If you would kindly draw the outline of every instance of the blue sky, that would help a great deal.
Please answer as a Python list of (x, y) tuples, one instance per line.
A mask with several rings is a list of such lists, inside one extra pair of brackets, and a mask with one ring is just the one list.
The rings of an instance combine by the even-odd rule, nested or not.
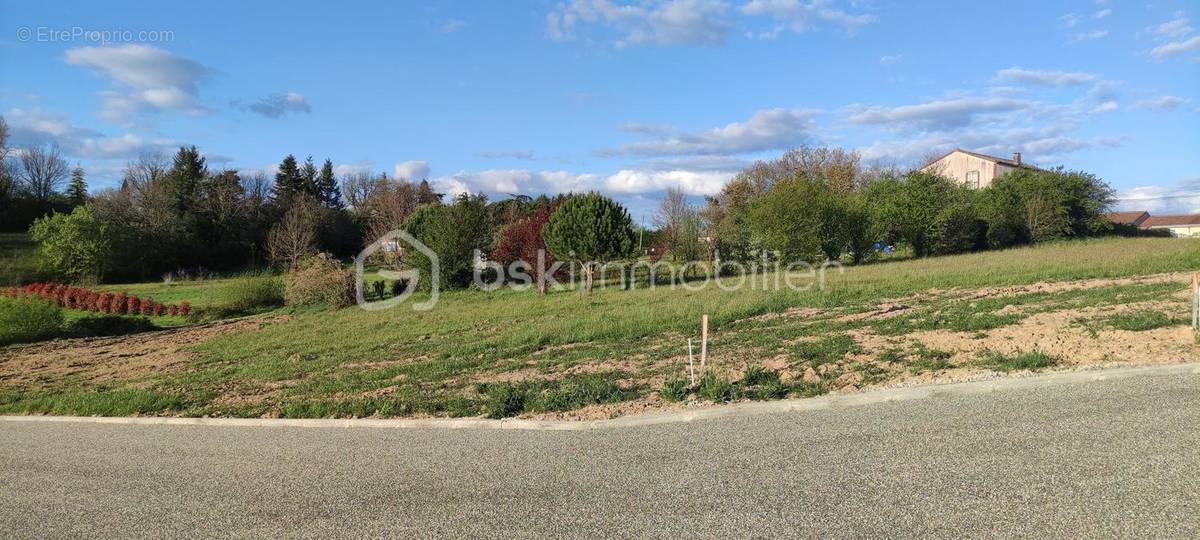
[(233, 2), (144, 4), (139, 2), (0, 2), (0, 107), (17, 145), (52, 141), (87, 169), (93, 189), (115, 186), (125, 163), (141, 154), (195, 143), (214, 165), (269, 172), (286, 153), (332, 159), (342, 172), (367, 170), (429, 178), (443, 190), (530, 194), (595, 188), (622, 199), (638, 215), (650, 212), (663, 188), (678, 185), (696, 196), (712, 193), (746, 163), (806, 142), (858, 149), (867, 160), (906, 164), (957, 146), (1003, 156), (1019, 150), (1028, 162), (1088, 170), (1110, 182), (1127, 200), (1121, 206), (1156, 211), (1200, 211), (1200, 167), (1200, 8), (1186, 1), (956, 2), (745, 0), (458, 2)]

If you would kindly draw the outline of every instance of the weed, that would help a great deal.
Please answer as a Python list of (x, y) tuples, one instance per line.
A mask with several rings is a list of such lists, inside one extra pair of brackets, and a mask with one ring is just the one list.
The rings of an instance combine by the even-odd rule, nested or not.
[(736, 385), (712, 373), (708, 373), (702, 377), (700, 382), (697, 388), (696, 393), (699, 398), (717, 403), (723, 403), (733, 401), (739, 398), (741, 393)]
[(1013, 356), (1007, 356), (994, 351), (983, 351), (980, 360), (980, 364), (993, 370), (1007, 372), (1023, 370), (1035, 371), (1054, 366), (1060, 363), (1058, 359), (1040, 352), (1029, 352), (1019, 353)]
[(659, 391), (659, 396), (666, 401), (676, 402), (681, 401), (687, 398), (690, 388), (687, 380), (682, 378), (677, 377), (665, 381)]
[(909, 363), (909, 371), (916, 374), (932, 371), (937, 371), (947, 369), (953, 367), (953, 364), (948, 360), (953, 356), (950, 352), (927, 348), (923, 343), (917, 342), (913, 345), (914, 352), (917, 358)]
[(850, 335), (841, 334), (822, 338), (815, 341), (803, 341), (793, 345), (793, 354), (803, 360), (808, 362), (814, 368), (826, 363), (840, 360), (848, 354), (862, 350)]

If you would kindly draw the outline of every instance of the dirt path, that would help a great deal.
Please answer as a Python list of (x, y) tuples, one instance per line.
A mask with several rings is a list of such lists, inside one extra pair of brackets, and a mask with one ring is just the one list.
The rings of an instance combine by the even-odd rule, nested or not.
[(265, 325), (286, 320), (286, 316), (269, 319), (244, 319), (215, 322), (183, 328), (157, 331), (115, 337), (68, 339), (0, 349), (0, 382), (20, 384), (42, 383), (65, 379), (95, 383), (118, 380), (134, 380), (176, 369), (186, 364), (194, 354), (185, 349), (207, 341), (215, 336), (232, 332), (257, 330)]

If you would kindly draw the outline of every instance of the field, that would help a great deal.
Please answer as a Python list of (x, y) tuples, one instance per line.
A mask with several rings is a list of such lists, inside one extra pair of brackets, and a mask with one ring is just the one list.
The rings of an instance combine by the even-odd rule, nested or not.
[[(829, 275), (824, 289), (723, 291), (712, 283), (700, 291), (667, 286), (629, 291), (609, 289), (586, 295), (567, 290), (544, 295), (516, 290), (444, 292), (434, 310), (418, 313), (405, 306), (393, 310), (278, 311), (247, 318), (124, 337), (65, 341), (0, 349), (0, 411), (12, 413), (331, 417), (402, 416), (522, 416), (595, 418), (710, 401), (796, 397), (1026, 370), (1051, 369), (1112, 362), (1171, 362), (1197, 358), (1185, 294), (1191, 271), (1200, 267), (1200, 241), (1171, 239), (1097, 239), (1002, 251), (865, 265)], [(198, 305), (220, 305), (229, 280), (107, 286), (166, 301), (189, 300)], [(698, 341), (700, 315), (710, 315), (709, 374), (694, 388), (685, 380), (688, 337)]]
[(39, 276), (36, 266), (35, 257), (35, 245), (25, 233), (0, 233), (0, 287), (15, 285), (34, 280)]

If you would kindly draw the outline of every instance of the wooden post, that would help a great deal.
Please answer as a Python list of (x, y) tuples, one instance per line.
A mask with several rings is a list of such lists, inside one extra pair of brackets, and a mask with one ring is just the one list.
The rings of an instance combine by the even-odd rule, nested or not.
[(688, 337), (688, 368), (690, 380), (690, 385), (694, 387), (695, 385), (695, 374), (693, 360), (693, 350), (692, 339)]
[(1200, 329), (1200, 279), (1197, 272), (1193, 272), (1192, 279), (1192, 329)]
[(700, 368), (701, 376), (704, 376), (706, 363), (708, 330), (708, 315), (704, 314), (702, 317), (702, 334), (701, 355)]

